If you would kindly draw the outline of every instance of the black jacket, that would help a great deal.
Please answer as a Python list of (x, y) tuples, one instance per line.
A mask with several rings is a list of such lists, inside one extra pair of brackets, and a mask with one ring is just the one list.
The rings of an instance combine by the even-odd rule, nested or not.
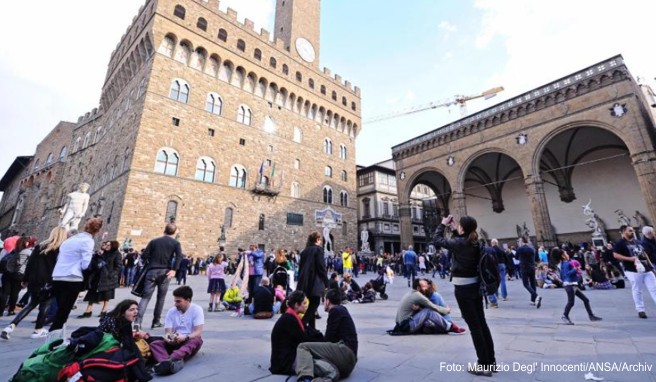
[(270, 360), (271, 364), (269, 371), (273, 374), (278, 374), (291, 375), (296, 373), (293, 366), (296, 356), (296, 350), (298, 345), (303, 342), (307, 342), (308, 339), (305, 332), (301, 328), (297, 319), (292, 314), (284, 313), (279, 318), (273, 328), (271, 335), (271, 356)]
[(322, 247), (316, 245), (312, 245), (304, 249), (300, 254), (299, 267), (299, 271), (297, 289), (302, 291), (309, 297), (313, 297), (322, 296), (324, 289), (328, 289), (328, 280), (324, 257), (324, 252)]
[(466, 238), (461, 236), (455, 235), (450, 239), (444, 238), (445, 225), (441, 224), (437, 227), (433, 240), (433, 245), (437, 248), (441, 247), (449, 250), (451, 255), (452, 261), (451, 271), (452, 277), (478, 277), (477, 269), (480, 258), (480, 248), (478, 242), (473, 243)]
[(335, 343), (340, 341), (343, 341), (354, 353), (357, 357), (358, 345), (358, 340), (355, 326), (351, 316), (345, 306), (338, 305), (330, 309), (328, 316), (325, 337), (326, 341)]
[(119, 274), (121, 263), (121, 254), (117, 251), (112, 252), (105, 252), (100, 256), (105, 263), (105, 267), (100, 269), (98, 281), (97, 291), (100, 292), (116, 289), (119, 285)]
[(52, 282), (52, 275), (57, 259), (59, 253), (59, 249), (56, 249), (47, 253), (43, 253), (40, 245), (37, 245), (28, 260), (23, 281), (28, 283), (28, 288), (31, 290), (38, 290), (47, 283)]
[(180, 243), (172, 237), (166, 235), (161, 237), (151, 240), (147, 245), (142, 256), (143, 260), (148, 262), (149, 269), (160, 269), (177, 270), (181, 263), (183, 256)]

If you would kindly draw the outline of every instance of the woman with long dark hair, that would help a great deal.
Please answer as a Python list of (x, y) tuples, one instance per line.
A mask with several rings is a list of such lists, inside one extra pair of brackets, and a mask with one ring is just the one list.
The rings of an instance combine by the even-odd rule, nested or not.
[(77, 318), (91, 317), (93, 304), (102, 303), (102, 307), (99, 317), (104, 316), (108, 310), (108, 302), (115, 298), (115, 290), (119, 285), (119, 275), (121, 263), (121, 255), (119, 251), (119, 242), (114, 240), (104, 242), (101, 247), (102, 252), (96, 255), (91, 263), (95, 273), (84, 299), (88, 304), (85, 312)]
[(302, 320), (311, 327), (315, 328), (316, 313), (319, 306), (321, 298), (328, 285), (328, 280), (324, 257), (324, 251), (322, 245), (322, 235), (318, 232), (312, 232), (308, 237), (306, 248), (300, 253), (299, 270), (297, 289), (303, 291), (309, 299), (309, 305)]
[[(448, 249), (452, 256), (451, 276), (454, 287), (456, 300), (462, 316), (469, 328), (478, 359), (476, 365), (468, 368), (468, 372), (475, 375), (491, 376), (495, 369), (496, 363), (493, 340), (485, 317), (483, 305), (483, 296), (480, 290), (480, 280), (478, 276), (478, 264), (480, 259), (481, 249), (476, 230), (478, 222), (471, 216), (462, 216), (457, 224), (452, 216), (450, 215), (442, 220), (435, 233), (434, 244), (436, 248), (442, 247)], [(452, 238), (448, 239), (443, 236), (448, 224), (455, 232)]]

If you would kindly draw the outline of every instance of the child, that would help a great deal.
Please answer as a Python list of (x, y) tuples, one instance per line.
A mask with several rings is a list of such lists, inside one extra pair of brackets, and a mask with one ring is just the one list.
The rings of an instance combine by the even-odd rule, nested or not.
[(569, 315), (570, 311), (574, 304), (574, 298), (575, 296), (582, 300), (589, 317), (590, 321), (599, 321), (603, 319), (596, 316), (593, 313), (588, 299), (579, 288), (578, 280), (580, 269), (580, 265), (577, 267), (570, 261), (567, 253), (556, 247), (552, 249), (551, 253), (552, 261), (555, 262), (560, 261), (560, 269), (561, 279), (567, 295), (568, 300), (561, 319), (568, 325), (573, 325), (574, 323), (570, 320)]
[(225, 259), (224, 253), (220, 253), (215, 256), (213, 263), (207, 268), (207, 275), (209, 283), (207, 293), (210, 293), (210, 299), (208, 312), (219, 311), (223, 310), (223, 306), (221, 303), (226, 291), (225, 276), (225, 269), (227, 268), (228, 264)]

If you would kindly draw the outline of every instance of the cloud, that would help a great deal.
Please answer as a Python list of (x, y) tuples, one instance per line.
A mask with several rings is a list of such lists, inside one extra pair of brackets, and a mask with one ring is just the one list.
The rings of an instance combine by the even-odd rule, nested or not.
[[(513, 96), (572, 73), (618, 54), (622, 54), (630, 71), (634, 76), (639, 74), (650, 78), (654, 76), (652, 51), (648, 46), (648, 37), (653, 34), (651, 24), (624, 13), (620, 16), (617, 7), (601, 7), (598, 3), (590, 1), (568, 1), (564, 0), (511, 2), (503, 0), (475, 0), (474, 7), (481, 15), (480, 27), (475, 40), (475, 46), (480, 50), (494, 54), (501, 53), (503, 66), (486, 83), (491, 86), (503, 85), (506, 89), (502, 98)], [(623, 12), (634, 12), (647, 15), (656, 13), (656, 2), (647, 2), (636, 0), (627, 0), (622, 3)]]
[(441, 21), (438, 25), (438, 29), (440, 29), (442, 31), (449, 32), (453, 32), (457, 31), (457, 27), (453, 24), (448, 21)]

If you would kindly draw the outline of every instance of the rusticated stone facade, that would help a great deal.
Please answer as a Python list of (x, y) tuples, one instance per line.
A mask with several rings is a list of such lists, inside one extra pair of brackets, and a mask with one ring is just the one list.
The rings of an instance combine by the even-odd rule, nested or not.
[[(80, 118), (69, 136), (69, 153), (54, 195), (40, 199), (41, 208), (54, 212), (62, 203), (62, 197), (82, 181), (91, 184), (88, 216), (99, 215), (105, 219), (107, 236), (122, 241), (130, 237), (136, 249), (144, 246), (151, 238), (161, 235), (165, 223), (173, 219), (180, 228), (179, 238), (187, 255), (205, 256), (215, 251), (221, 235), (228, 252), (252, 243), (264, 245), (267, 250), (278, 248), (303, 249), (308, 234), (316, 228), (314, 214), (328, 207), (342, 215), (343, 223), (331, 231), (335, 248), (357, 245), (355, 140), (360, 130), (360, 90), (318, 66), (319, 1), (290, 1), (277, 3), (276, 24), (293, 30), (286, 43), (280, 37), (272, 41), (269, 31), (254, 32), (252, 21), (239, 22), (235, 11), (220, 12), (218, 0), (147, 0), (111, 56), (98, 108)], [(303, 37), (315, 49), (315, 58), (298, 52), (293, 38)], [(24, 216), (16, 227), (20, 229), (33, 230), (36, 215)], [(295, 15), (312, 15), (316, 19), (298, 22)], [(49, 227), (55, 219), (53, 212), (48, 218)], [(303, 27), (313, 27), (305, 35)]]

